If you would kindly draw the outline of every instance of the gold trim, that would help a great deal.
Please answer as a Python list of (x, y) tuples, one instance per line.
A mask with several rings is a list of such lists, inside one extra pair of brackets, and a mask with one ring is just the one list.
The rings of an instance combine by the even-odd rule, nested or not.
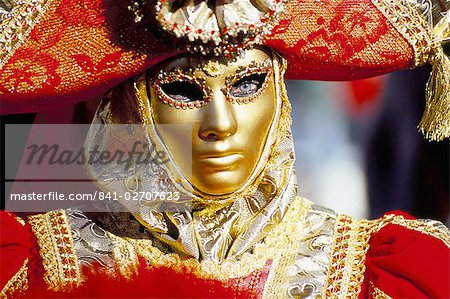
[[(332, 252), (330, 266), (328, 270), (326, 284), (324, 288), (324, 298), (357, 298), (361, 290), (361, 285), (364, 280), (365, 264), (366, 254), (369, 248), (369, 241), (372, 236), (388, 224), (394, 224), (432, 236), (444, 242), (450, 248), (450, 235), (447, 228), (441, 223), (437, 221), (427, 220), (408, 220), (400, 215), (389, 214), (375, 220), (363, 220), (357, 221), (345, 215), (339, 215), (335, 226), (334, 245)], [(391, 298), (389, 297), (374, 297), (377, 298)]]
[[(178, 271), (186, 271), (191, 272), (200, 277), (218, 279), (225, 282), (229, 279), (243, 277), (248, 275), (252, 272), (264, 268), (268, 260), (287, 261), (293, 259), (298, 251), (296, 248), (300, 243), (300, 235), (302, 231), (299, 221), (304, 218), (306, 213), (311, 205), (311, 203), (305, 199), (297, 197), (291, 205), (281, 223), (274, 228), (267, 236), (262, 243), (255, 245), (253, 252), (247, 252), (241, 255), (239, 259), (229, 258), (218, 264), (210, 260), (199, 261), (193, 258), (185, 259), (181, 258), (178, 254), (172, 253), (166, 254), (161, 251), (152, 245), (151, 240), (145, 239), (122, 238), (109, 233), (108, 234), (112, 241), (113, 248), (112, 250), (114, 259), (117, 263), (119, 270), (123, 276), (128, 277), (132, 276), (137, 269), (139, 256), (145, 259), (149, 267), (158, 267), (162, 266), (169, 267)], [(273, 285), (267, 294), (268, 298), (277, 298), (268, 294), (280, 294), (280, 288), (279, 281), (284, 281), (286, 273), (282, 273), (286, 270), (279, 267), (277, 272), (274, 276), (274, 282), (268, 280), (266, 285)]]
[(27, 225), (26, 224), (26, 223), (21, 217), (15, 216), (15, 220), (21, 224), (23, 226)]
[(430, 220), (425, 220), (421, 219), (417, 220), (411, 220), (405, 219), (401, 216), (393, 218), (392, 224), (396, 224), (411, 230), (417, 231), (422, 233), (436, 238), (442, 241), (446, 246), (450, 248), (450, 233), (447, 227), (438, 221)]
[(357, 221), (346, 215), (339, 215), (335, 227), (334, 241), (329, 270), (328, 268), (327, 279), (323, 293), (323, 298), (357, 298), (361, 290), (361, 285), (364, 280), (365, 264), (366, 254), (369, 248), (369, 240), (371, 236), (396, 218), (402, 218), (402, 216), (388, 215), (376, 220), (363, 220)]
[(391, 297), (384, 292), (378, 288), (374, 286), (373, 282), (370, 282), (369, 287), (370, 287), (369, 292), (371, 294), (371, 298), (376, 299), (392, 299), (392, 297)]
[(8, 298), (8, 296), (13, 297), (17, 295), (17, 292), (23, 292), (27, 290), (28, 288), (28, 280), (27, 276), (28, 268), (28, 259), (25, 259), (24, 263), (23, 264), (19, 270), (7, 283), (1, 291), (0, 293), (0, 297), (1, 299), (6, 298)]
[(432, 41), (431, 40), (432, 35), (430, 22), (407, 0), (370, 0), (412, 47), (414, 51), (414, 65), (419, 66), (424, 64), (428, 61), (431, 50)]
[[(274, 230), (274, 234), (271, 236), (273, 244), (268, 246), (281, 252), (278, 255), (273, 253), (272, 254), (274, 260), (264, 289), (263, 298), (285, 298), (291, 274), (288, 270), (288, 267), (295, 264), (296, 257), (300, 251), (302, 234), (305, 233), (305, 224), (306, 216), (312, 204), (304, 199), (297, 203), (294, 202), (284, 217), (281, 223)], [(285, 234), (275, 231), (276, 229), (281, 230)], [(266, 255), (266, 261), (268, 255)]]
[(68, 290), (80, 284), (82, 280), (80, 268), (76, 254), (69, 224), (64, 211), (58, 210), (49, 212), (45, 214), (35, 215), (29, 217), (29, 222), (36, 237), (39, 247), (39, 251), (42, 259), (45, 272), (43, 279), (53, 291)]
[(23, 43), (27, 38), (36, 24), (38, 24), (52, 2), (52, 0), (26, 0), (21, 2), (12, 9), (3, 20), (0, 25), (0, 70), (5, 65), (15, 52)]

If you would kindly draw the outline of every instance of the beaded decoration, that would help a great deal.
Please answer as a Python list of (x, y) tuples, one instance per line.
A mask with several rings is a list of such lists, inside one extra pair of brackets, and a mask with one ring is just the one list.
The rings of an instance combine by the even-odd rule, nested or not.
[[(187, 69), (173, 68), (169, 71), (161, 70), (154, 80), (150, 79), (150, 85), (153, 87), (161, 101), (165, 104), (178, 109), (188, 109), (200, 108), (212, 100), (212, 91), (204, 79), (194, 75), (195, 72), (201, 71), (213, 78), (219, 76), (219, 68), (216, 69), (216, 72), (212, 72), (210, 65), (208, 69), (202, 68), (191, 68)], [(221, 90), (229, 102), (241, 104), (253, 102), (264, 92), (268, 85), (268, 80), (272, 71), (272, 63), (271, 59), (267, 59), (260, 62), (253, 61), (247, 66), (242, 66), (238, 67), (235, 74), (226, 76), (224, 86)], [(163, 89), (163, 85), (175, 82), (187, 82), (196, 85), (199, 89), (203, 96), (202, 100), (198, 100), (190, 102), (178, 100), (172, 95), (167, 94)], [(244, 97), (234, 97), (230, 92), (234, 84), (247, 76), (255, 75), (266, 74), (264, 81), (259, 89), (252, 95)]]
[[(212, 92), (211, 90), (203, 78), (199, 78), (193, 75), (195, 69), (190, 69), (186, 71), (179, 68), (173, 68), (170, 72), (166, 72), (162, 69), (157, 76), (157, 79), (152, 82), (151, 84), (154, 88), (157, 94), (163, 103), (175, 108), (180, 109), (188, 109), (199, 108), (205, 105), (210, 101)], [(174, 82), (188, 82), (197, 85), (201, 91), (204, 99), (190, 102), (185, 102), (178, 100), (174, 98), (163, 90), (162, 85)]]
[[(222, 89), (222, 91), (226, 96), (229, 101), (240, 104), (252, 102), (257, 98), (264, 92), (267, 87), (268, 83), (268, 78), (270, 77), (272, 70), (272, 62), (270, 58), (259, 63), (252, 61), (249, 66), (246, 67), (242, 66), (237, 69), (235, 74), (225, 77), (225, 85)], [(235, 97), (229, 93), (234, 84), (243, 78), (255, 74), (266, 74), (265, 80), (262, 85), (258, 90), (258, 91), (251, 95), (246, 97)]]

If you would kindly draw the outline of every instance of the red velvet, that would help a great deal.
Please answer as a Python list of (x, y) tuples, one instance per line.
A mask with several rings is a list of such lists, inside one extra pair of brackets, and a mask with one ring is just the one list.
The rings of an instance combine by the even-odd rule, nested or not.
[(238, 294), (234, 292), (232, 288), (226, 288), (220, 281), (201, 279), (192, 274), (186, 273), (178, 273), (171, 269), (162, 267), (155, 269), (147, 270), (142, 266), (138, 276), (131, 280), (127, 280), (122, 277), (113, 277), (102, 274), (84, 273), (85, 282), (82, 285), (69, 292), (55, 292), (48, 290), (42, 285), (30, 289), (26, 294), (26, 298), (249, 298), (245, 292)]
[(14, 215), (4, 211), (0, 211), (0, 289), (17, 273), (22, 266), (26, 258), (28, 258), (30, 254), (31, 242), (31, 234), (27, 228), (28, 227), (23, 226), (16, 220)]
[(369, 282), (393, 298), (450, 298), (449, 274), (450, 270), (450, 250), (441, 240), (423, 233), (393, 224), (389, 224), (370, 238), (370, 247), (366, 259), (366, 267), (365, 278), (359, 298), (371, 298), (369, 290)]

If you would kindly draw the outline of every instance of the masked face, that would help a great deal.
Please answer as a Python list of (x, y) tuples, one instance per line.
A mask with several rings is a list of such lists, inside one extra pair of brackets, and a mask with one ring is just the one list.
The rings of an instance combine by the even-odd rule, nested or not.
[[(254, 49), (246, 52), (243, 57), (234, 62), (228, 62), (221, 60), (198, 60), (198, 57), (181, 56), (158, 67), (158, 73), (149, 75), (149, 80), (152, 116), (156, 124), (180, 124), (192, 126), (192, 136), (183, 136), (171, 130), (158, 129), (159, 134), (182, 172), (190, 173), (192, 168), (191, 184), (201, 192), (214, 195), (224, 195), (236, 191), (250, 179), (260, 159), (275, 112), (276, 102), (272, 58), (262, 50)], [(192, 161), (185, 150), (187, 142), (192, 142)]]

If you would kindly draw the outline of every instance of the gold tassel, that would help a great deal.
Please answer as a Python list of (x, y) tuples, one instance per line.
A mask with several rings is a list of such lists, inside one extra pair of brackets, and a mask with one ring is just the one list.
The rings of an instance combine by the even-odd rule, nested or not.
[(449, 38), (450, 28), (450, 14), (446, 14), (434, 28), (433, 33), (434, 44), (429, 62), (432, 66), (431, 74), (426, 86), (426, 103), (425, 110), (418, 128), (425, 136), (428, 140), (435, 141), (439, 141), (450, 137), (450, 60), (444, 52), (441, 42)]

